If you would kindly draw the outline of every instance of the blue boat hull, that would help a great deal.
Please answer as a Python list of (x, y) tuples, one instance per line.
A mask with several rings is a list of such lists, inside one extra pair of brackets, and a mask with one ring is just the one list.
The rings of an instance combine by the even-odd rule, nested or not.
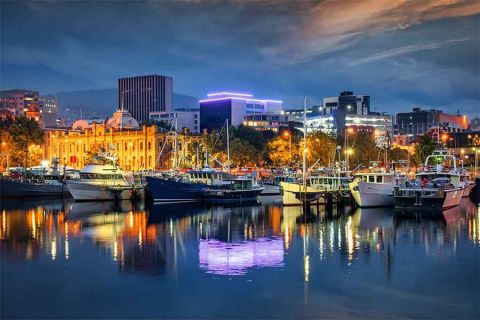
[(151, 197), (154, 202), (180, 202), (199, 201), (203, 201), (203, 193), (207, 186), (202, 184), (194, 184), (181, 182), (153, 177), (148, 177), (147, 175), (146, 179), (148, 184), (148, 189)]

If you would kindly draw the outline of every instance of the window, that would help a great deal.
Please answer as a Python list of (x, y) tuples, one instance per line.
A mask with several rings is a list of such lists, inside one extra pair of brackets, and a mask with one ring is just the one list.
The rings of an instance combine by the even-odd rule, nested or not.
[[(150, 150), (151, 150), (151, 144), (150, 140), (147, 144), (147, 149)], [(149, 163), (150, 163), (150, 162), (149, 161)]]
[(139, 149), (142, 150), (143, 150), (143, 142), (140, 142), (139, 145)]
[(127, 143), (124, 143), (124, 150), (127, 151), (128, 150), (128, 146)]

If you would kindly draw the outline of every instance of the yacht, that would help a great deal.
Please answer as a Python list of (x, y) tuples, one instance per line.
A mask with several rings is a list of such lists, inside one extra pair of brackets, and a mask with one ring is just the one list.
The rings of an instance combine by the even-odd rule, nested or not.
[(416, 174), (416, 180), (394, 187), (393, 195), (395, 208), (405, 210), (420, 209), (437, 211), (441, 211), (458, 206), (467, 187), (465, 176), (457, 166), (457, 160), (455, 156), (442, 149), (443, 150), (434, 150), (433, 154), (428, 156), (421, 171)]
[(75, 180), (70, 180), (66, 181), (68, 189), (75, 200), (82, 201), (93, 201), (116, 200), (127, 200), (131, 199), (135, 189), (135, 185), (127, 181), (126, 176), (127, 174), (120, 169), (115, 163), (116, 159), (112, 157), (105, 156), (101, 164), (93, 164), (85, 166), (79, 173), (81, 179)]

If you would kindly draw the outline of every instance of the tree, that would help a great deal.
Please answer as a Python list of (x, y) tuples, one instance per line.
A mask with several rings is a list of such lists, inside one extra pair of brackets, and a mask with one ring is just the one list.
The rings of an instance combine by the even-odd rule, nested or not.
[(29, 164), (37, 164), (32, 162), (28, 164), (28, 159), (29, 147), (43, 144), (44, 136), (43, 131), (35, 120), (22, 116), (20, 117), (0, 119), (0, 127), (2, 147), (2, 151), (6, 154), (6, 158), (10, 160), (10, 164), (27, 166)]
[[(307, 151), (307, 165), (311, 166), (318, 161), (317, 168), (322, 166), (325, 167), (331, 165), (332, 160), (335, 153), (336, 145), (336, 141), (329, 135), (323, 132), (317, 131), (307, 135), (307, 145), (306, 143)], [(298, 157), (301, 159), (302, 155), (301, 153), (303, 148), (303, 138), (300, 145)]]
[(281, 134), (273, 139), (268, 143), (268, 149), (269, 159), (274, 166), (279, 167), (285, 167), (290, 166), (296, 161), (294, 161), (298, 155), (298, 145), (292, 142), (291, 146), (292, 149), (290, 153), (290, 140), (285, 139)]
[(414, 159), (415, 165), (422, 165), (424, 162), (427, 156), (431, 155), (435, 149), (436, 145), (435, 141), (433, 140), (431, 136), (427, 135), (423, 135), (418, 138), (418, 141), (415, 147), (415, 152)]
[(348, 139), (348, 149), (343, 151), (350, 152), (349, 159), (349, 165), (351, 169), (352, 169), (360, 165), (369, 166), (369, 162), (372, 160), (377, 160), (377, 161), (381, 159), (380, 155), (379, 150), (376, 145), (374, 137), (371, 133), (365, 132), (356, 132), (356, 135), (350, 135)]
[(230, 143), (231, 159), (235, 163), (242, 167), (251, 164), (255, 164), (258, 160), (258, 156), (256, 148), (246, 141), (238, 138), (234, 138)]

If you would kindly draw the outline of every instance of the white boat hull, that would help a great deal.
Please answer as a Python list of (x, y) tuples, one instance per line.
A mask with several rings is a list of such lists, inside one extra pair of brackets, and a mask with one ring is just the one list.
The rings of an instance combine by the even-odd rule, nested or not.
[[(296, 193), (305, 191), (304, 190), (304, 186), (300, 184), (284, 182), (280, 182), (280, 187), (282, 196), (283, 204), (286, 205), (302, 205), (302, 202), (296, 198)], [(319, 190), (315, 188), (307, 186), (306, 188), (306, 192), (318, 193)], [(316, 204), (318, 204), (323, 199), (321, 198), (311, 203)]]
[(375, 207), (386, 207), (394, 205), (393, 198), (393, 183), (381, 183), (361, 182), (353, 181), (350, 185), (350, 190), (358, 206), (362, 208)]
[(72, 196), (75, 200), (84, 201), (104, 201), (123, 200), (127, 200), (131, 199), (132, 195), (132, 188), (128, 187), (123, 188), (121, 187), (109, 187), (105, 186), (79, 182), (75, 181), (67, 182), (68, 188)]

